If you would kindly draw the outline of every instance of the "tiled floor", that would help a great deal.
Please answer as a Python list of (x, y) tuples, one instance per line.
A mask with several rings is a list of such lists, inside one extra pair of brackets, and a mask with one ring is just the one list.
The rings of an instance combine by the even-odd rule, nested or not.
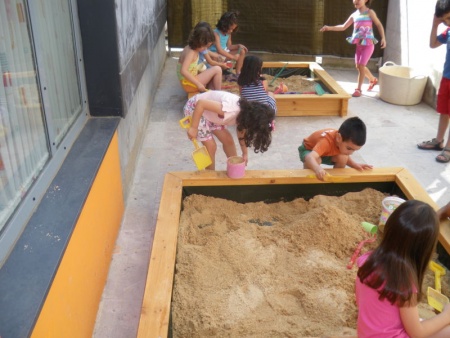
[[(176, 78), (176, 58), (168, 57), (151, 112), (135, 175), (134, 182), (127, 204), (124, 217), (99, 311), (94, 334), (94, 338), (119, 338), (136, 337), (152, 242), (157, 216), (164, 174), (171, 171), (194, 171), (195, 167), (191, 159), (192, 145), (187, 139), (185, 132), (179, 126), (178, 121), (182, 116), (182, 110), (186, 97)], [(371, 93), (363, 92), (363, 97), (350, 99), (348, 116), (358, 116), (366, 123), (368, 130), (367, 143), (353, 158), (359, 161), (371, 164), (377, 167), (405, 167), (411, 172), (440, 207), (450, 200), (450, 165), (435, 162), (436, 151), (425, 151), (417, 149), (416, 143), (435, 137), (439, 117), (431, 107), (423, 103), (413, 106), (397, 106), (386, 103), (379, 99), (378, 86)], [(297, 148), (303, 138), (315, 130), (328, 127), (338, 128), (343, 120), (339, 117), (278, 117), (276, 123), (277, 127), (270, 150), (263, 154), (255, 154), (249, 151), (249, 163), (247, 169), (298, 169), (302, 166), (298, 158)], [(349, 93), (353, 92), (357, 75), (355, 70), (337, 70), (325, 69)], [(225, 170), (225, 155), (218, 151), (217, 170)]]

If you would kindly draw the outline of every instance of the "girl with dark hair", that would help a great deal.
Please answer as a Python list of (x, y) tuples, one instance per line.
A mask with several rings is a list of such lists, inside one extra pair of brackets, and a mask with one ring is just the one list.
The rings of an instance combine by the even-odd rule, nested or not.
[(209, 91), (204, 93), (198, 94), (189, 99), (184, 108), (184, 116), (191, 116), (191, 123), (187, 133), (189, 139), (197, 139), (206, 147), (213, 163), (205, 169), (215, 170), (215, 157), (217, 146), (214, 136), (222, 143), (223, 149), (227, 157), (237, 156), (236, 147), (231, 133), (227, 130), (226, 126), (236, 126), (239, 143), (242, 152), (242, 156), (247, 164), (248, 156), (247, 147), (253, 147), (255, 153), (267, 151), (271, 141), (271, 134), (273, 127), (273, 122), (275, 114), (273, 109), (269, 106), (258, 102), (245, 100), (234, 94), (223, 91)]
[(431, 206), (423, 202), (415, 200), (403, 202), (388, 218), (380, 245), (373, 251), (362, 255), (357, 261), (358, 268), (356, 283), (356, 298), (358, 309), (358, 318), (357, 325), (358, 337), (396, 337), (400, 338), (415, 337), (450, 337), (450, 304), (446, 305), (442, 313), (430, 319), (424, 320), (419, 319), (418, 303), (423, 296), (422, 287), (425, 273), (436, 245), (439, 232), (439, 221), (436, 213)]
[(369, 80), (369, 84), (368, 91), (372, 90), (378, 81), (366, 66), (374, 50), (374, 45), (378, 42), (373, 33), (373, 23), (375, 24), (381, 37), (381, 41), (380, 44), (381, 48), (386, 48), (386, 43), (384, 29), (374, 10), (370, 8), (371, 0), (353, 0), (354, 7), (356, 8), (356, 12), (352, 13), (345, 23), (334, 26), (323, 26), (320, 30), (320, 32), (332, 31), (345, 31), (352, 23), (354, 27), (352, 36), (347, 38), (347, 41), (352, 44), (356, 45), (355, 60), (356, 67), (358, 71), (358, 80), (357, 87), (352, 95), (354, 97), (360, 97), (362, 92), (362, 85), (366, 76)]
[(268, 105), (273, 108), (276, 114), (277, 106), (273, 93), (268, 91), (268, 85), (266, 79), (261, 76), (263, 62), (258, 56), (246, 56), (243, 65), (242, 70), (237, 82), (239, 86), (240, 96), (250, 101), (257, 101)]
[(222, 81), (222, 69), (218, 66), (213, 66), (205, 71), (199, 73), (198, 65), (199, 59), (199, 53), (204, 51), (214, 42), (214, 34), (211, 27), (198, 24), (191, 32), (188, 39), (188, 45), (183, 50), (180, 56), (177, 66), (177, 75), (184, 90), (189, 93), (198, 92), (205, 92), (207, 89), (220, 90)]
[(240, 44), (232, 44), (231, 34), (236, 31), (238, 24), (238, 19), (239, 11), (230, 11), (223, 14), (219, 20), (214, 31), (215, 38), (215, 42), (209, 49), (214, 52), (216, 52), (226, 58), (226, 60), (236, 61), (235, 72), (236, 70), (236, 78), (233, 80), (236, 80), (240, 73), (246, 53), (249, 51), (244, 45)]

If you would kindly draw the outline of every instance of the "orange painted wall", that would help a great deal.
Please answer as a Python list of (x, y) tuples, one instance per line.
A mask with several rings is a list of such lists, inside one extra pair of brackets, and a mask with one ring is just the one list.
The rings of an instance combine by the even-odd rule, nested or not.
[(124, 206), (121, 179), (117, 131), (116, 131), (95, 179), (58, 270), (36, 324), (31, 337), (66, 337), (91, 337), (94, 328), (97, 312), (106, 280), (115, 243), (124, 211)]

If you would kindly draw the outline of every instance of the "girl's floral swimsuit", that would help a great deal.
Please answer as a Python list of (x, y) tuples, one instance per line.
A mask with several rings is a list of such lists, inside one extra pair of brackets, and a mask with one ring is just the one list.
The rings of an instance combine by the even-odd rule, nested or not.
[(352, 36), (347, 38), (347, 41), (352, 44), (365, 45), (374, 45), (379, 41), (374, 37), (373, 30), (373, 22), (369, 15), (369, 10), (361, 13), (357, 11), (353, 14), (354, 28)]

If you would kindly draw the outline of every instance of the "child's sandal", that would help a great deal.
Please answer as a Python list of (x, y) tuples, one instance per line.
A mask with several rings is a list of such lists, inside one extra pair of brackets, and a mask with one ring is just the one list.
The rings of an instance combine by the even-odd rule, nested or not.
[(359, 89), (355, 89), (354, 94), (353, 92), (352, 97), (359, 97), (363, 94), (361, 94), (361, 90)]
[(379, 79), (375, 78), (371, 81), (370, 81), (368, 89), (368, 91), (371, 91), (378, 82), (378, 80)]

